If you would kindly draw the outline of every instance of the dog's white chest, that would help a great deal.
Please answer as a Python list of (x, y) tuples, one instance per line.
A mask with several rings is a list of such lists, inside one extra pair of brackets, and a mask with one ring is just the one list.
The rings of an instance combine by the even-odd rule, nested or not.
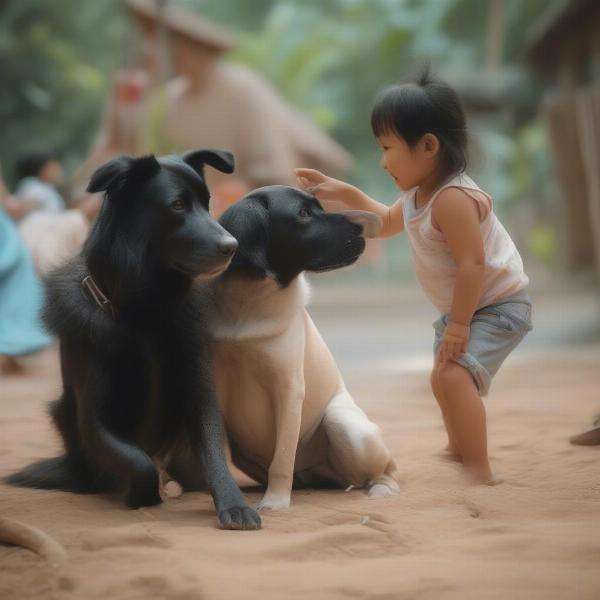
[[(266, 294), (258, 306), (248, 308), (241, 303), (232, 307), (233, 300), (227, 295), (216, 332), (215, 353), (215, 369), (218, 396), (229, 434), (240, 446), (268, 465), (273, 453), (277, 436), (276, 419), (281, 410), (290, 409), (285, 404), (292, 397), (302, 411), (301, 435), (312, 427), (339, 386), (341, 379), (334, 362), (304, 308), (308, 295), (308, 284), (302, 276), (285, 290), (273, 288), (271, 294)], [(246, 288), (244, 298), (251, 297)], [(235, 290), (229, 287), (228, 295)]]
[(230, 340), (254, 342), (283, 335), (290, 327), (292, 322), (307, 304), (310, 292), (309, 284), (304, 276), (301, 275), (285, 289), (281, 289), (273, 279), (266, 279), (253, 282), (234, 280), (221, 283), (218, 292), (217, 310), (213, 327), (213, 336), (220, 341)]

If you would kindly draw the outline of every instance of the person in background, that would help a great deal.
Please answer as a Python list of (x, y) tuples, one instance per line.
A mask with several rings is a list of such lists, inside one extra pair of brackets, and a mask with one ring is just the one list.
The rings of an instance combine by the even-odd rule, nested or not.
[(78, 209), (67, 209), (65, 202), (57, 188), (63, 180), (63, 169), (56, 153), (48, 149), (40, 149), (23, 153), (15, 162), (15, 173), (18, 181), (14, 196), (7, 204), (10, 213), (18, 222), (20, 233), (33, 258), (37, 271), (44, 275), (78, 253), (89, 231), (89, 223), (84, 212)]
[(15, 173), (18, 183), (15, 192), (15, 197), (30, 200), (28, 212), (41, 211), (51, 214), (59, 214), (66, 209), (65, 201), (56, 187), (61, 184), (64, 176), (63, 168), (56, 153), (49, 149), (40, 149), (22, 154), (17, 160), (15, 166)]
[(184, 3), (172, 0), (162, 3), (163, 9), (153, 0), (126, 0), (125, 5), (132, 27), (129, 67), (117, 73), (98, 134), (89, 155), (73, 176), (74, 192), (82, 197), (91, 173), (102, 163), (119, 154), (176, 153), (199, 147), (227, 149), (235, 155), (236, 171), (228, 176), (208, 167), (205, 175), (211, 194), (211, 212), (217, 216), (233, 202), (253, 188), (273, 184), (295, 185), (293, 167), (300, 163), (339, 175), (347, 172), (351, 159), (349, 154), (308, 118), (287, 103), (277, 90), (254, 70), (226, 59), (227, 55), (237, 44), (236, 36), (218, 24), (185, 7)]
[(28, 251), (24, 244), (12, 219), (2, 207), (7, 203), (12, 205), (16, 202), (10, 198), (0, 177), (0, 375), (8, 375), (21, 373), (23, 369), (18, 357), (43, 349), (53, 341), (45, 332), (40, 321), (39, 314), (43, 301), (43, 292)]

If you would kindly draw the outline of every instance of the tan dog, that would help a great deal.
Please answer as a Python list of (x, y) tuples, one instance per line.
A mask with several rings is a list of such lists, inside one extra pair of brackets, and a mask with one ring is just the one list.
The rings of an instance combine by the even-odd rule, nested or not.
[(356, 213), (345, 215), (326, 213), (312, 196), (293, 188), (273, 186), (254, 191), (224, 213), (220, 223), (239, 241), (239, 249), (229, 270), (214, 283), (214, 355), (218, 397), (230, 442), (234, 465), (268, 488), (257, 508), (279, 510), (289, 508), (292, 484), (308, 486), (328, 485), (366, 487), (371, 498), (396, 494), (395, 466), (379, 429), (355, 403), (346, 388), (336, 363), (306, 310), (309, 292), (303, 271), (323, 271), (352, 264), (364, 249), (363, 232), (381, 227), (370, 214)]

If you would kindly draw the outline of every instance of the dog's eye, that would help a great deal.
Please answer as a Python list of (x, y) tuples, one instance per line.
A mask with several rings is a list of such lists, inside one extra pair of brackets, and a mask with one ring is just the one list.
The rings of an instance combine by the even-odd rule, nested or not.
[(304, 207), (299, 210), (298, 215), (299, 219), (305, 221), (309, 220), (312, 218), (312, 214), (309, 208)]
[(180, 200), (175, 200), (170, 204), (170, 208), (176, 211), (183, 211), (185, 207), (183, 202)]

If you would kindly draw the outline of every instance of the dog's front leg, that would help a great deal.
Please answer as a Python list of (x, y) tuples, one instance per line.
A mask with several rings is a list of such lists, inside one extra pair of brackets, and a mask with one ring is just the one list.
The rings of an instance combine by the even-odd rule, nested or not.
[(86, 401), (81, 403), (80, 408), (81, 412), (79, 420), (82, 442), (87, 455), (105, 472), (114, 474), (128, 485), (126, 501), (129, 507), (136, 508), (155, 505), (161, 502), (158, 473), (150, 457), (136, 444), (115, 434), (107, 422), (108, 404), (114, 398), (110, 395), (119, 389), (118, 382), (111, 380), (110, 370), (97, 364), (90, 368), (85, 393)]
[[(289, 379), (278, 387), (281, 393), (280, 398), (275, 398), (276, 424), (276, 439), (274, 455), (268, 471), (268, 485), (264, 496), (257, 506), (258, 510), (286, 510), (290, 508), (291, 494), (295, 461), (300, 432), (305, 389), (303, 374), (303, 369), (297, 369), (301, 372), (293, 373)], [(303, 366), (301, 361), (299, 366)]]
[(248, 505), (230, 472), (226, 462), (221, 416), (218, 410), (216, 397), (213, 391), (205, 387), (199, 402), (199, 427), (201, 451), (205, 464), (208, 484), (216, 507), (220, 526), (225, 529), (234, 529), (255, 530), (261, 528), (261, 520), (258, 514)]

